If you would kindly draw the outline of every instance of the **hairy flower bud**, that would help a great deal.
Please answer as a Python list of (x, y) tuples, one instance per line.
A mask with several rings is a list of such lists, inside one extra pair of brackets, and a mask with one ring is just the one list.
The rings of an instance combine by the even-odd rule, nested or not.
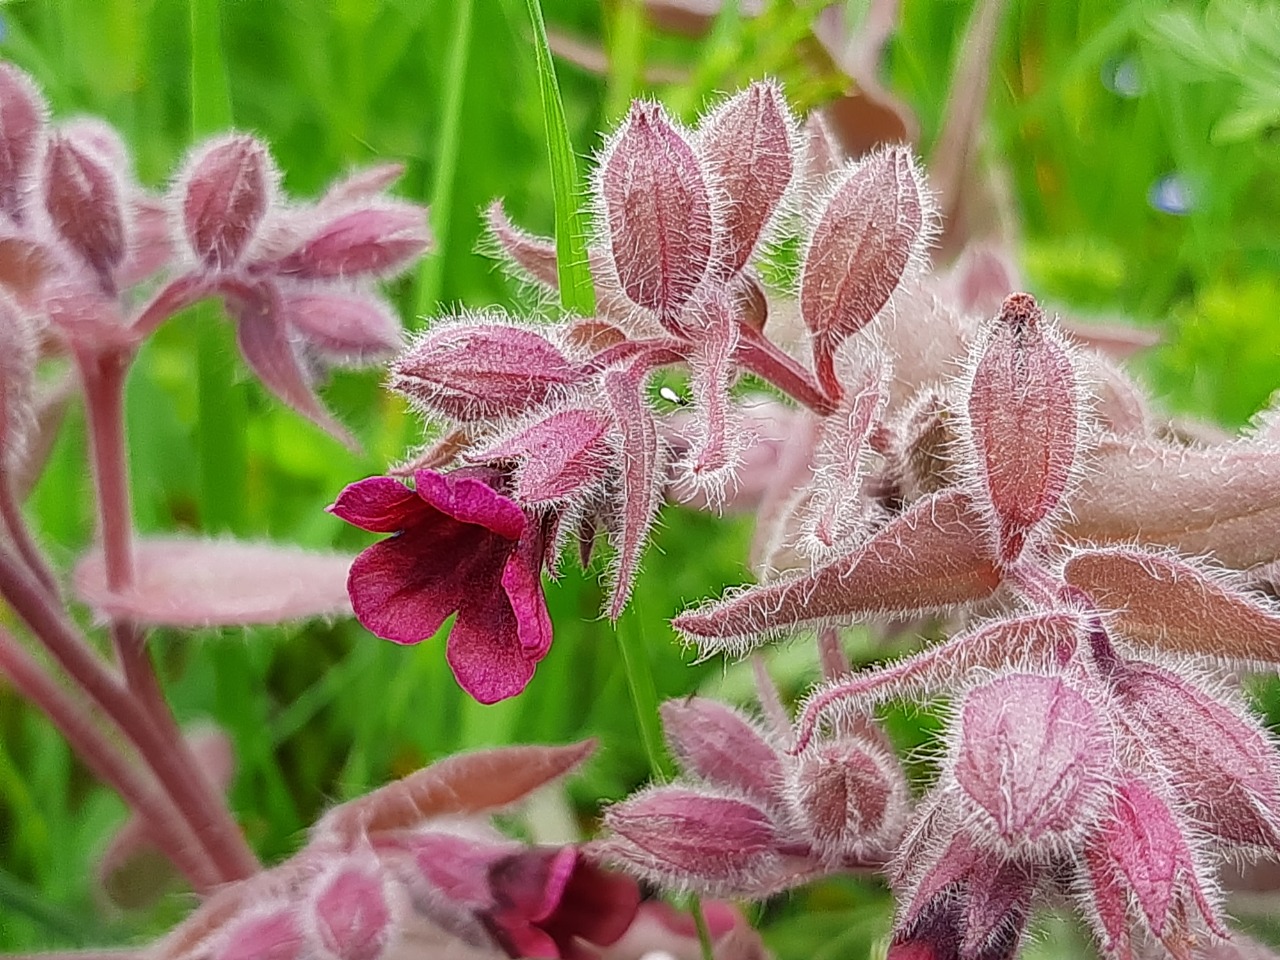
[(304, 955), (306, 938), (291, 904), (256, 909), (252, 914), (235, 920), (220, 936), (211, 954), (211, 960), (300, 960)]
[(1079, 388), (1071, 357), (1031, 295), (1015, 293), (1006, 299), (973, 368), (968, 399), (968, 424), (985, 491), (998, 526), (1000, 560), (1011, 563), (1020, 555), (1028, 534), (1058, 507), (1067, 489), (1075, 463), (1079, 430)]
[(100, 156), (62, 136), (57, 136), (50, 142), (45, 161), (44, 200), (52, 225), (62, 240), (98, 274), (105, 286), (112, 286), (111, 275), (124, 259), (127, 247), (121, 187), (116, 174)]
[(688, 788), (673, 786), (650, 789), (609, 808), (605, 815), (605, 825), (617, 835), (608, 853), (625, 861), (644, 874), (677, 886), (693, 886), (699, 889), (734, 889), (746, 884), (772, 857), (771, 850), (777, 839), (776, 828), (764, 811), (742, 800), (702, 793)]
[(585, 374), (539, 332), (507, 324), (502, 314), (486, 314), (433, 329), (406, 350), (391, 366), (391, 387), (409, 398), (426, 413), (466, 422), (521, 414), (585, 380)]
[(609, 463), (610, 448), (604, 438), (612, 423), (608, 417), (594, 410), (572, 408), (559, 411), (537, 421), (472, 456), (477, 461), (512, 459), (520, 462), (516, 475), (515, 498), (522, 502), (557, 502), (581, 494), (600, 483), (604, 479)]
[(890, 849), (900, 834), (907, 810), (907, 790), (905, 781), (895, 761), (867, 744), (854, 739), (843, 738), (821, 744), (812, 752), (801, 756), (791, 773), (789, 783), (794, 805), (800, 816), (803, 831), (823, 857), (834, 862), (871, 851)]
[(732, 277), (743, 269), (760, 241), (792, 179), (794, 164), (793, 124), (779, 88), (773, 83), (757, 82), (719, 106), (700, 126), (698, 145), (712, 178), (712, 185), (724, 206), (720, 214), (715, 268), (720, 277)]
[(277, 175), (268, 152), (263, 144), (251, 136), (237, 135), (215, 140), (201, 148), (191, 161), (181, 189), (182, 221), (187, 242), (201, 265), (213, 270), (225, 270), (235, 265), (244, 255), (269, 208)]
[(429, 248), (430, 240), (424, 210), (406, 203), (383, 202), (339, 213), (312, 233), (297, 250), (281, 259), (275, 266), (280, 273), (303, 280), (329, 279), (392, 275), (403, 269)]
[(11, 64), (3, 63), (0, 67), (0, 210), (18, 223), (25, 221), (24, 194), (34, 173), (44, 131), (47, 108), (41, 93), (28, 75)]
[(658, 313), (664, 321), (674, 321), (705, 276), (713, 248), (713, 222), (708, 188), (693, 150), (659, 104), (635, 102), (617, 140), (611, 145), (601, 167), (599, 189), (613, 264), (621, 289), (635, 304)]
[(837, 346), (872, 321), (889, 300), (910, 263), (921, 258), (928, 234), (929, 206), (922, 179), (907, 148), (897, 147), (875, 153), (850, 170), (828, 199), (816, 225), (805, 256), (800, 289), (801, 316), (814, 338), (815, 361), (820, 382), (833, 397), (841, 391), (833, 363)]
[(731, 708), (706, 698), (698, 697), (687, 700), (670, 700), (662, 705), (661, 712), (664, 729), (673, 753), (686, 771), (711, 783), (738, 790), (751, 799), (767, 805), (780, 803), (784, 773), (778, 753), (762, 736), (753, 724)]
[(974, 689), (962, 704), (953, 773), (959, 785), (984, 817), (984, 826), (1010, 848), (1053, 841), (1078, 833), (1091, 811), (1102, 799), (1111, 747), (1104, 723), (1095, 707), (1062, 678), (1012, 673)]
[(316, 939), (328, 956), (338, 960), (377, 960), (386, 953), (396, 934), (396, 921), (388, 889), (376, 860), (371, 858), (366, 862), (346, 859), (316, 882), (308, 906), (309, 919)]

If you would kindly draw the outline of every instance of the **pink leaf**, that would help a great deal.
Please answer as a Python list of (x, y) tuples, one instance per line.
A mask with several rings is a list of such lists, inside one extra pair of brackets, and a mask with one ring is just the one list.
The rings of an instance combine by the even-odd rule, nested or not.
[(708, 170), (715, 193), (723, 205), (719, 212), (715, 270), (721, 278), (730, 278), (741, 272), (756, 249), (791, 182), (794, 168), (793, 122), (778, 85), (758, 81), (717, 107), (700, 125), (697, 144)]
[(44, 136), (48, 108), (39, 89), (29, 75), (10, 63), (2, 63), (0, 67), (0, 138), (0, 209), (18, 223), (25, 221), (25, 193), (35, 172), (35, 166)]
[(53, 227), (62, 240), (97, 273), (106, 287), (112, 287), (112, 273), (123, 262), (127, 249), (126, 223), (124, 217), (122, 188), (118, 175), (101, 158), (64, 137), (56, 137), (50, 143), (45, 159), (44, 200)]
[(397, 932), (397, 924), (388, 887), (380, 863), (373, 857), (344, 859), (317, 880), (309, 902), (311, 928), (320, 945), (333, 960), (378, 960), (386, 954)]
[(264, 145), (251, 136), (236, 135), (216, 139), (202, 146), (190, 161), (178, 188), (186, 240), (198, 260), (210, 270), (224, 270), (234, 266), (243, 256), (271, 205), (278, 174)]
[(716, 785), (732, 788), (761, 803), (776, 806), (782, 804), (783, 768), (778, 753), (763, 737), (755, 726), (731, 708), (706, 698), (667, 701), (661, 708), (663, 726), (672, 751), (685, 771)]
[(332, 835), (350, 841), (368, 835), (417, 827), (424, 821), (440, 817), (479, 814), (511, 806), (535, 790), (571, 772), (591, 755), (595, 748), (594, 739), (563, 746), (514, 746), (454, 755), (334, 809), (316, 824), (316, 836)]
[(386, 277), (401, 271), (424, 253), (431, 246), (424, 209), (407, 203), (384, 201), (339, 213), (311, 233), (298, 249), (277, 262), (274, 267), (279, 273), (305, 280), (370, 276)]
[(852, 169), (831, 194), (817, 222), (805, 257), (800, 288), (800, 312), (814, 339), (815, 361), (820, 382), (833, 397), (840, 393), (834, 366), (835, 351), (839, 344), (871, 322), (886, 305), (910, 264), (921, 259), (928, 239), (930, 210), (922, 179), (907, 148), (897, 147), (877, 152)]
[(1071, 358), (1032, 297), (1026, 294), (1009, 295), (976, 358), (968, 395), (968, 425), (985, 492), (997, 520), (1000, 560), (1010, 564), (1021, 554), (1028, 535), (1058, 507), (1068, 487), (1076, 457), (1079, 429), (1079, 391)]
[(751, 646), (754, 638), (812, 624), (858, 620), (880, 615), (906, 615), (917, 611), (940, 610), (990, 597), (1000, 583), (1000, 576), (977, 534), (982, 522), (966, 495), (950, 490), (921, 501), (878, 531), (860, 550), (839, 558), (815, 571), (754, 588), (675, 618), (674, 626), (705, 650), (742, 649)]
[(616, 621), (625, 607), (660, 501), (663, 470), (663, 453), (654, 417), (643, 396), (646, 368), (638, 361), (632, 367), (609, 369), (602, 375), (602, 384), (606, 401), (617, 426), (619, 447), (614, 453), (621, 463), (621, 507), (614, 521), (617, 556), (613, 590), (609, 605), (609, 617)]
[(108, 590), (103, 557), (98, 549), (84, 556), (75, 569), (74, 580), (77, 598), (105, 614), (151, 625), (194, 628), (276, 623), (305, 617), (350, 615), (345, 582), (351, 556), (308, 552), (297, 548), (264, 543), (167, 538), (140, 540), (135, 553), (135, 584), (124, 593)]
[(713, 242), (713, 222), (707, 186), (693, 150), (659, 104), (637, 102), (600, 165), (599, 188), (614, 267), (621, 289), (635, 304), (658, 313), (663, 322), (674, 322), (704, 277), (710, 261)]
[(1116, 439), (1102, 444), (1095, 462), (1084, 477), (1071, 503), (1072, 517), (1062, 525), (1065, 533), (1079, 540), (1118, 543), (1133, 541), (1168, 546), (1188, 554), (1210, 554), (1226, 566), (1241, 569), (1280, 558), (1280, 450), (1244, 442), (1207, 447), (1171, 447), (1152, 440)]
[(211, 960), (301, 960), (306, 942), (306, 937), (291, 905), (283, 905), (278, 907), (258, 908), (247, 916), (238, 919), (220, 934), (210, 956)]
[(1280, 663), (1280, 613), (1270, 604), (1233, 586), (1223, 575), (1214, 576), (1184, 559), (1130, 548), (1119, 547), (1079, 551), (1068, 560), (1063, 574), (1067, 582), (1087, 592), (1099, 607), (1110, 612), (1108, 627), (1131, 643), (1155, 649), (1191, 653), (1207, 652), (1229, 659), (1268, 663)]
[(355, 170), (331, 185), (320, 200), (317, 206), (323, 209), (335, 209), (350, 204), (375, 198), (390, 187), (403, 176), (405, 168), (403, 163), (391, 162), (376, 164)]

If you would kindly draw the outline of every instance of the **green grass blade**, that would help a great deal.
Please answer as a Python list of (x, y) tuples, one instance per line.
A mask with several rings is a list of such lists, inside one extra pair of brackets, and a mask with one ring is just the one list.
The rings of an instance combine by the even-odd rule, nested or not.
[(473, 0), (457, 0), (448, 57), (442, 116), (434, 163), (434, 182), (430, 195), (430, 219), (438, 250), (437, 254), (424, 259), (419, 269), (416, 297), (416, 314), (419, 319), (433, 311), (439, 303), (443, 280), (444, 251), (450, 247), (451, 215), (460, 147), (465, 87), (469, 56), (473, 38)]
[(587, 252), (587, 218), (579, 202), (580, 193), (577, 167), (548, 41), (539, 0), (526, 0), (534, 33), (534, 42), (544, 119), (550, 157), (555, 211), (557, 263), (561, 302), (565, 309), (583, 316), (594, 315), (595, 299)]

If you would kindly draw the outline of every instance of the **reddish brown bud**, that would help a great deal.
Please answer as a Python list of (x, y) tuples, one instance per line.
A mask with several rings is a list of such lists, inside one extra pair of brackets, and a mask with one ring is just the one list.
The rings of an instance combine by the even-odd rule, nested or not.
[(599, 187), (614, 269), (623, 291), (635, 303), (658, 314), (664, 320), (674, 321), (704, 277), (710, 260), (713, 242), (713, 224), (708, 189), (694, 152), (659, 104), (636, 102), (601, 166)]
[(715, 271), (726, 279), (740, 273), (759, 243), (791, 181), (794, 167), (793, 124), (780, 89), (773, 83), (757, 82), (722, 104), (700, 126), (698, 144), (720, 203)]
[(426, 412), (466, 422), (518, 414), (548, 400), (583, 380), (585, 375), (539, 332), (507, 324), (502, 314), (487, 314), (436, 328), (417, 341), (391, 365), (391, 385)]
[(127, 249), (121, 187), (116, 175), (99, 156), (61, 136), (50, 141), (45, 163), (44, 200), (52, 225), (62, 240), (95, 271), (107, 287), (112, 285), (111, 274), (123, 260)]
[(3, 63), (0, 67), (0, 210), (20, 223), (24, 221), (24, 194), (34, 173), (44, 131), (47, 107), (39, 89), (28, 75), (11, 64)]
[(816, 750), (801, 757), (791, 774), (791, 792), (805, 833), (825, 859), (836, 862), (870, 852), (890, 849), (899, 837), (906, 818), (908, 792), (905, 780), (895, 761), (865, 743), (846, 738), (821, 744)]
[(181, 194), (182, 219), (187, 241), (201, 265), (214, 270), (229, 269), (242, 258), (269, 208), (277, 175), (266, 147), (252, 136), (238, 135), (212, 141), (197, 152), (189, 164)]
[(1079, 390), (1070, 354), (1047, 323), (1035, 300), (1027, 294), (1013, 294), (1006, 299), (973, 368), (968, 400), (970, 434), (986, 494), (997, 521), (1000, 560), (1010, 563), (1020, 555), (1030, 532), (1056, 509), (1066, 492), (1075, 463), (1079, 429)]
[(907, 148), (895, 147), (875, 153), (851, 170), (830, 196), (815, 228), (806, 255), (801, 279), (800, 304), (802, 317), (814, 338), (815, 360), (820, 381), (832, 396), (841, 392), (833, 364), (837, 346), (872, 321), (887, 303), (909, 265), (921, 257), (928, 237), (929, 204), (921, 176)]

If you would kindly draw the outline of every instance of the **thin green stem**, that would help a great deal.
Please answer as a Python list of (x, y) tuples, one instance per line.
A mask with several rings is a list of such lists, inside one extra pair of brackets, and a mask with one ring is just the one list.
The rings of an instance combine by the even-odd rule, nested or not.
[(661, 730), (658, 699), (649, 659), (633, 601), (631, 609), (625, 613), (616, 626), (615, 631), (637, 723), (652, 775), (659, 780), (669, 779), (674, 773), (669, 756), (664, 748)]
[(459, 156), (466, 76), (473, 36), (473, 0), (456, 0), (453, 29), (450, 40), (443, 98), (443, 108), (434, 167), (434, 184), (431, 191), (430, 208), (431, 227), (440, 250), (438, 255), (424, 259), (419, 269), (415, 314), (420, 318), (436, 309), (442, 293), (444, 253), (450, 246), (451, 215)]
[(690, 898), (689, 910), (694, 922), (698, 937), (702, 960), (714, 960), (714, 947), (710, 932), (701, 904), (700, 898), (693, 894)]

